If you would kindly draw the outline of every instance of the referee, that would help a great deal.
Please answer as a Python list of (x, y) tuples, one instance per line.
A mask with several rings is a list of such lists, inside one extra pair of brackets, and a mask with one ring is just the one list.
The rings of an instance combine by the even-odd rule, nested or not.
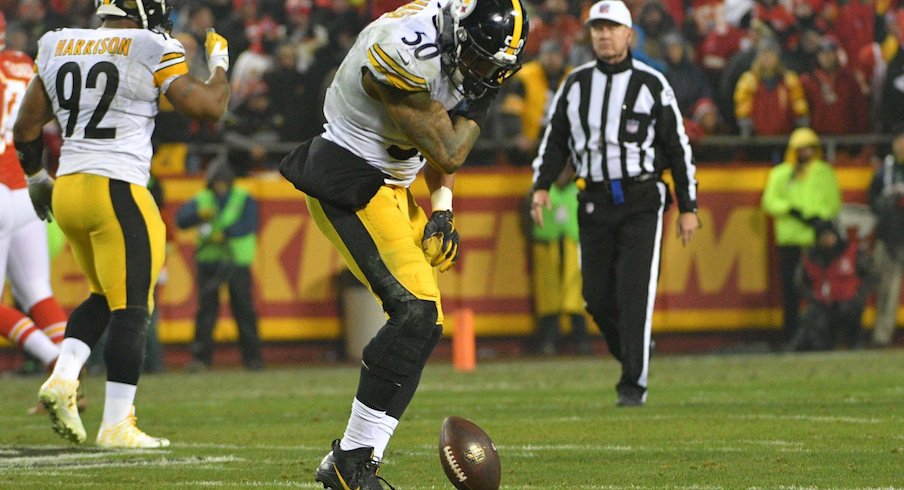
[(659, 177), (665, 168), (671, 169), (680, 211), (676, 231), (685, 246), (700, 226), (697, 216), (695, 166), (674, 93), (662, 74), (632, 57), (629, 48), (633, 35), (631, 13), (622, 1), (604, 0), (592, 5), (587, 22), (596, 60), (576, 68), (559, 86), (551, 107), (552, 115), (533, 166), (535, 171), (531, 215), (536, 224), (543, 227), (542, 208), (550, 208), (549, 188), (570, 158), (575, 164), (580, 195), (579, 216), (583, 288), (586, 306), (607, 340), (609, 350), (622, 364), (622, 375), (617, 385), (618, 406), (642, 406), (646, 400), (651, 336), (651, 322), (658, 278), (663, 213), (671, 200), (667, 187)]

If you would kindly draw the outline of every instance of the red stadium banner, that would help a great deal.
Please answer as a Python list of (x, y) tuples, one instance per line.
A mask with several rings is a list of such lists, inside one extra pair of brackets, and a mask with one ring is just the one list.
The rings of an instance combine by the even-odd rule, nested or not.
[[(686, 249), (675, 236), (675, 206), (669, 211), (664, 229), (662, 270), (653, 328), (658, 332), (713, 331), (753, 328), (778, 328), (781, 321), (780, 294), (771, 241), (771, 224), (758, 207), (768, 170), (766, 166), (731, 164), (698, 168), (700, 216), (704, 225)], [(483, 336), (521, 336), (533, 332), (527, 243), (521, 227), (520, 203), (527, 195), (532, 180), (529, 169), (489, 170), (468, 168), (459, 173), (456, 184), (455, 213), (461, 237), (462, 258), (450, 272), (439, 275), (448, 334), (454, 327), (454, 311), (460, 308), (474, 309), (476, 334)], [(342, 334), (338, 313), (336, 275), (344, 269), (343, 261), (312, 223), (301, 194), (276, 174), (238, 181), (259, 200), (261, 215), (258, 255), (254, 264), (255, 298), (263, 340), (284, 341), (339, 338)], [(166, 195), (164, 216), (173, 234), (167, 261), (167, 281), (160, 291), (160, 336), (164, 342), (189, 342), (193, 334), (196, 288), (193, 257), (195, 231), (179, 231), (172, 226), (175, 210), (203, 187), (202, 179), (170, 179), (163, 182)], [(53, 261), (53, 287), (62, 305), (71, 309), (86, 296), (87, 285), (68, 249)], [(867, 166), (837, 168), (846, 203), (862, 203), (873, 170)], [(222, 340), (236, 338), (235, 328), (224, 302), (224, 318), (215, 335)], [(420, 204), (429, 202), (423, 181), (413, 187)]]

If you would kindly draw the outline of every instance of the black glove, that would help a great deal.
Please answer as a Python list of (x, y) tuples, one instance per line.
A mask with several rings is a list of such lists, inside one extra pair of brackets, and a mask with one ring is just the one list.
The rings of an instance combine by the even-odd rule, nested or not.
[(498, 89), (488, 89), (481, 97), (474, 99), (470, 99), (466, 98), (459, 102), (449, 113), (450, 117), (461, 116), (472, 120), (483, 128), (490, 109), (498, 93)]
[(803, 216), (800, 210), (796, 208), (792, 208), (789, 210), (789, 214), (793, 217), (803, 222), (807, 221)]
[(425, 228), (422, 240), (422, 247), (426, 257), (433, 267), (439, 267), (440, 272), (444, 272), (450, 269), (457, 259), (459, 254), (459, 235), (454, 226), (452, 211), (434, 211), (431, 215)]

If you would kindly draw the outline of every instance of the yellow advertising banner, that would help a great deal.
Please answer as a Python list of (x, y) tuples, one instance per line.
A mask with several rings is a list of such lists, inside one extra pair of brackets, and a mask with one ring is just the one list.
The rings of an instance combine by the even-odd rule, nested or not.
[[(664, 228), (661, 278), (653, 325), (657, 332), (708, 331), (778, 327), (781, 321), (780, 296), (769, 222), (758, 206), (769, 167), (729, 164), (699, 168), (699, 214), (704, 225), (690, 245), (684, 248), (674, 234), (675, 208), (669, 210)], [(530, 169), (477, 169), (466, 169), (458, 174), (455, 191), (456, 224), (461, 234), (461, 258), (452, 270), (439, 276), (445, 312), (452, 328), (456, 309), (473, 309), (477, 336), (521, 336), (533, 331), (528, 245), (522, 226), (521, 203), (527, 197), (531, 182)], [(336, 277), (344, 268), (341, 258), (311, 222), (301, 193), (274, 173), (238, 181), (260, 202), (260, 221), (257, 259), (254, 264), (255, 298), (262, 338), (271, 341), (334, 339), (342, 336)], [(203, 180), (184, 178), (163, 181), (166, 203), (163, 213), (171, 233), (164, 283), (159, 291), (160, 335), (164, 342), (189, 342), (193, 334), (196, 287), (193, 257), (195, 232), (175, 229), (173, 218), (178, 207), (202, 189)], [(61, 304), (70, 310), (86, 297), (87, 285), (68, 249), (53, 261), (53, 288)], [(837, 170), (846, 202), (862, 202), (873, 170), (867, 167), (842, 167)], [(237, 336), (223, 296), (223, 320), (214, 335), (220, 340), (233, 339)], [(422, 206), (429, 202), (425, 185), (420, 180), (412, 188)]]

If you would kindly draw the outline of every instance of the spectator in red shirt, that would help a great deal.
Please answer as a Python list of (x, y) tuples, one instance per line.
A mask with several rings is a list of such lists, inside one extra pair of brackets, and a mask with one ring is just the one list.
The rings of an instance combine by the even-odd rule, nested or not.
[(782, 45), (783, 45), (793, 33), (797, 20), (787, 8), (778, 0), (757, 0), (757, 4), (754, 13), (754, 17), (760, 20), (769, 26), (772, 31), (776, 33)]
[(838, 39), (841, 46), (850, 60), (854, 57), (866, 46), (873, 42), (876, 11), (873, 0), (849, 0), (839, 7), (839, 15), (830, 30)]
[(797, 74), (784, 68), (779, 58), (780, 54), (780, 47), (772, 42), (765, 42), (760, 47), (751, 69), (741, 76), (734, 91), (735, 113), (742, 136), (759, 135), (788, 135), (794, 127), (807, 126), (809, 112), (807, 102)]
[(821, 134), (859, 134), (867, 132), (867, 105), (865, 97), (852, 73), (840, 64), (838, 53), (839, 48), (835, 41), (825, 37), (819, 45), (817, 53), (817, 69), (811, 73), (802, 75), (801, 80), (809, 107), (811, 128)]
[(693, 13), (697, 43), (696, 47), (698, 64), (702, 67), (708, 78), (711, 86), (717, 85), (732, 56), (740, 50), (742, 41), (746, 35), (744, 31), (728, 23), (725, 16), (725, 4), (720, 1), (705, 0), (695, 3)]

